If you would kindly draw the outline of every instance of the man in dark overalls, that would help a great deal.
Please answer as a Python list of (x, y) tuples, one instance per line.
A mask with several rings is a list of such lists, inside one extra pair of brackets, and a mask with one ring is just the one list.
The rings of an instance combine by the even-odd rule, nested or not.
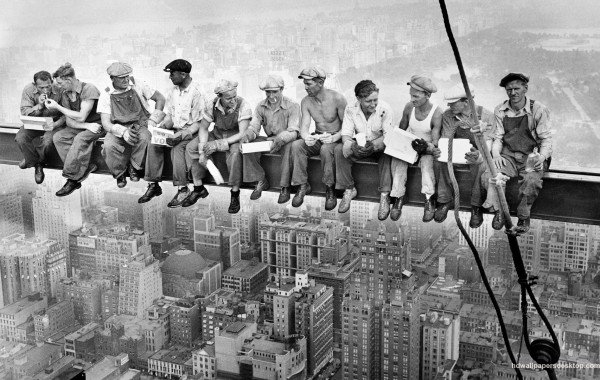
[[(239, 197), (243, 174), (243, 161), (239, 142), (249, 125), (252, 115), (252, 110), (248, 102), (242, 98), (237, 96), (237, 81), (221, 80), (213, 90), (218, 96), (211, 102), (207, 103), (199, 131), (197, 143), (188, 144), (187, 153), (192, 163), (192, 173), (195, 183), (206, 175), (206, 162), (214, 152), (221, 151), (226, 153), (226, 162), (229, 173), (229, 184), (232, 188), (230, 205), (228, 209), (228, 213), (237, 213), (240, 209)], [(214, 123), (214, 128), (209, 134), (208, 129), (210, 123)], [(183, 206), (187, 206), (189, 202), (185, 202)]]
[(67, 183), (55, 194), (59, 196), (65, 196), (70, 194), (81, 187), (81, 183), (89, 174), (97, 169), (97, 165), (92, 158), (94, 143), (105, 134), (100, 123), (101, 119), (96, 109), (100, 93), (96, 86), (82, 82), (76, 78), (74, 70), (70, 63), (66, 63), (53, 74), (58, 86), (64, 90), (60, 105), (50, 98), (45, 101), (46, 108), (57, 110), (66, 116), (66, 127), (55, 133), (53, 139), (56, 149), (64, 163), (63, 170), (63, 176), (67, 178)]
[[(518, 223), (516, 229), (516, 233), (524, 233), (529, 230), (530, 222), (530, 210), (542, 187), (542, 179), (544, 172), (548, 170), (549, 162), (552, 151), (552, 142), (549, 110), (540, 102), (526, 97), (529, 79), (526, 75), (519, 73), (509, 73), (500, 82), (500, 86), (505, 88), (509, 99), (497, 106), (494, 112), (496, 121), (492, 151), (493, 162), (499, 172), (511, 178), (518, 177), (520, 186), (518, 195), (519, 203), (517, 210)], [(490, 187), (487, 193), (488, 197), (483, 207), (489, 207), (495, 214), (492, 226), (496, 229), (501, 229), (504, 223), (503, 217), (495, 191)], [(539, 152), (532, 168), (526, 169), (527, 156), (533, 152), (536, 147)], [(490, 176), (487, 170), (482, 177), (482, 185), (492, 186), (489, 182)]]
[[(140, 175), (139, 171), (143, 169), (147, 146), (151, 139), (151, 135), (146, 126), (150, 125), (155, 126), (164, 118), (165, 97), (159, 92), (154, 90), (144, 83), (136, 83), (134, 78), (130, 76), (132, 69), (127, 63), (114, 62), (107, 68), (107, 72), (111, 79), (114, 90), (102, 93), (98, 102), (97, 112), (101, 114), (102, 125), (107, 132), (105, 139), (102, 153), (110, 172), (117, 181), (117, 185), (120, 189), (126, 186), (126, 177), (128, 173), (131, 180), (135, 182), (139, 181)], [(156, 109), (152, 113), (147, 99), (154, 100)]]
[(62, 90), (54, 84), (51, 74), (46, 71), (41, 71), (34, 74), (33, 83), (30, 83), (23, 88), (20, 107), (21, 115), (25, 116), (42, 117), (51, 117), (54, 121), (44, 127), (44, 131), (31, 130), (21, 127), (16, 136), (15, 139), (24, 157), (18, 166), (22, 169), (35, 167), (35, 180), (37, 184), (41, 184), (45, 176), (43, 170), (47, 157), (53, 148), (53, 136), (65, 123), (65, 116), (55, 109), (51, 110), (45, 107), (45, 100), (49, 98), (58, 102), (62, 97)]
[[(442, 124), (441, 137), (443, 138), (468, 139), (472, 146), (471, 151), (465, 155), (470, 173), (471, 203), (472, 208), (469, 226), (474, 229), (480, 227), (483, 221), (482, 206), (485, 197), (481, 188), (480, 178), (482, 173), (481, 166), (483, 158), (477, 148), (474, 136), (470, 129), (472, 125), (472, 111), (462, 84), (458, 84), (446, 92), (444, 98), (449, 107), (442, 115)], [(436, 186), (437, 200), (438, 204), (434, 214), (434, 220), (440, 224), (446, 219), (448, 211), (454, 208), (454, 194), (446, 162), (435, 161)], [(476, 106), (477, 115), (479, 126), (483, 133), (488, 149), (491, 145), (491, 135), (495, 119), (492, 112), (480, 106)], [(474, 91), (472, 87), (471, 92), (474, 96)]]

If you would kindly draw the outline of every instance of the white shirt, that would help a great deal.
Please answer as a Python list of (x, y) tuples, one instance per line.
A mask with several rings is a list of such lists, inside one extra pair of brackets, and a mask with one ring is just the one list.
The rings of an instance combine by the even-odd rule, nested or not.
[(383, 135), (392, 128), (393, 116), (393, 112), (387, 103), (383, 101), (379, 101), (374, 113), (367, 119), (363, 112), (358, 100), (355, 104), (346, 107), (340, 135), (352, 137), (358, 133), (365, 133), (368, 142), (374, 140)]

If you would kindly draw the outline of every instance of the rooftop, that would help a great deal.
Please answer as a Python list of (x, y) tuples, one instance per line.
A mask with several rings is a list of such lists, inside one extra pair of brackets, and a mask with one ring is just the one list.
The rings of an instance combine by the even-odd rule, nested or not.
[(249, 279), (256, 275), (269, 266), (265, 263), (261, 262), (254, 262), (247, 260), (241, 260), (235, 264), (224, 272), (223, 271), (223, 276), (229, 276), (242, 278)]
[(23, 312), (33, 314), (33, 310), (40, 307), (45, 308), (47, 305), (47, 299), (42, 297), (38, 294), (23, 298), (22, 298), (15, 302), (0, 309), (0, 314), (10, 315), (14, 315)]

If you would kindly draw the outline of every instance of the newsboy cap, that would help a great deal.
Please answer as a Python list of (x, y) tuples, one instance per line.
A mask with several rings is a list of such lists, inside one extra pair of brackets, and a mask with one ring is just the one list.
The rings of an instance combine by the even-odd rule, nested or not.
[(299, 76), (297, 77), (300, 79), (309, 79), (320, 78), (325, 79), (326, 77), (326, 72), (321, 68), (317, 66), (311, 66), (313, 67), (308, 67), (302, 70)]
[(126, 76), (132, 73), (132, 68), (129, 64), (121, 62), (112, 62), (107, 69), (107, 72), (109, 76), (114, 77)]
[[(459, 101), (459, 100), (467, 98), (466, 92), (464, 86), (461, 84), (457, 84), (445, 92), (444, 97), (445, 101), (448, 103), (453, 103)], [(475, 94), (475, 90), (471, 87), (470, 86), (470, 91), (473, 98)]]
[(166, 66), (163, 70), (166, 72), (172, 72), (176, 71), (180, 72), (189, 73), (191, 72), (192, 67), (191, 63), (183, 59), (177, 59), (166, 65)]
[(214, 93), (217, 94), (221, 94), (232, 90), (237, 89), (238, 83), (237, 81), (232, 81), (225, 79), (224, 79), (219, 80), (219, 81), (214, 89)]
[(406, 84), (420, 91), (428, 92), (429, 93), (433, 93), (437, 92), (437, 88), (430, 78), (426, 77), (422, 75), (413, 75), (410, 80), (411, 81)]
[(259, 86), (260, 90), (277, 90), (284, 87), (284, 81), (282, 77), (278, 75), (269, 75), (264, 78), (260, 83)]
[(499, 84), (500, 87), (504, 87), (510, 82), (514, 80), (520, 80), (526, 83), (530, 82), (529, 81), (529, 77), (522, 73), (513, 73), (511, 72), (501, 79), (500, 83)]

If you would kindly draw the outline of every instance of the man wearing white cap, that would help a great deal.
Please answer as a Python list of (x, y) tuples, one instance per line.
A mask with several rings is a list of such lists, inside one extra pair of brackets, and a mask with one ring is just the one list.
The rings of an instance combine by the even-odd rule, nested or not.
[[(272, 141), (271, 153), (282, 153), (280, 172), (280, 185), (281, 189), (278, 201), (279, 204), (286, 203), (290, 198), (290, 186), (292, 162), (291, 157), (291, 143), (298, 138), (300, 115), (300, 105), (283, 95), (284, 81), (279, 75), (269, 75), (261, 81), (259, 88), (265, 92), (266, 98), (256, 106), (250, 125), (242, 137), (241, 143), (268, 140)], [(244, 182), (257, 182), (256, 188), (251, 195), (252, 200), (260, 198), (262, 191), (269, 189), (269, 183), (265, 176), (265, 171), (260, 165), (261, 153), (250, 153), (243, 156), (243, 170)], [(259, 136), (261, 125), (268, 137)]]
[[(190, 74), (192, 67), (191, 63), (183, 59), (177, 59), (167, 64), (163, 71), (169, 72), (169, 77), (173, 85), (168, 92), (165, 110), (166, 115), (162, 123), (158, 127), (175, 131), (173, 137), (165, 139), (170, 148), (173, 178), (173, 185), (179, 188), (177, 193), (167, 205), (170, 209), (182, 206), (183, 201), (193, 194), (188, 190), (188, 164), (186, 157), (186, 147), (197, 135), (204, 106), (206, 100), (199, 83), (193, 80)], [(169, 148), (162, 145), (148, 144), (144, 179), (149, 183), (146, 193), (138, 199), (138, 203), (144, 203), (149, 201), (154, 197), (162, 194), (162, 190), (159, 184), (162, 180), (165, 150)], [(208, 191), (202, 186), (198, 186), (194, 183), (194, 193), (200, 197), (207, 197)]]
[[(456, 139), (468, 139), (473, 146), (470, 152), (465, 155), (469, 165), (471, 185), (471, 204), (472, 208), (469, 226), (476, 229), (483, 223), (482, 206), (484, 200), (480, 180), (482, 172), (481, 164), (483, 160), (481, 154), (476, 148), (474, 136), (470, 129), (473, 124), (471, 119), (472, 113), (463, 85), (457, 84), (445, 93), (444, 98), (450, 107), (442, 114), (442, 126), (441, 137), (448, 138), (452, 136)], [(437, 199), (438, 205), (435, 211), (434, 220), (439, 223), (443, 222), (446, 218), (449, 210), (454, 208), (454, 194), (446, 162), (436, 161), (437, 187)], [(491, 146), (490, 134), (493, 127), (494, 119), (493, 113), (480, 106), (476, 107), (480, 127), (489, 146)], [(474, 89), (470, 88), (473, 96), (474, 96)]]
[[(413, 75), (408, 83), (411, 100), (405, 105), (399, 127), (419, 137), (415, 142), (419, 142), (422, 148), (420, 152), (419, 166), (421, 170), (422, 186), (421, 191), (425, 196), (425, 203), (423, 221), (428, 222), (433, 219), (435, 210), (435, 201), (433, 196), (435, 192), (435, 179), (433, 163), (434, 157), (439, 155), (438, 143), (441, 127), (442, 111), (430, 101), (431, 94), (437, 92), (437, 87), (430, 79), (422, 75)], [(403, 199), (406, 189), (408, 163), (392, 157), (391, 166), (392, 170), (393, 182), (391, 193), (393, 204), (389, 217), (393, 220), (400, 219)]]
[[(149, 125), (156, 126), (164, 117), (165, 98), (162, 94), (144, 83), (137, 83), (131, 75), (132, 69), (128, 63), (114, 62), (107, 69), (114, 89), (108, 92), (103, 92), (98, 101), (97, 111), (101, 116), (102, 125), (107, 132), (104, 143), (102, 153), (110, 172), (117, 181), (117, 186), (121, 188), (126, 186), (126, 177), (128, 173), (131, 180), (135, 182), (139, 181), (141, 171), (144, 167), (147, 146), (151, 139), (151, 135), (147, 127)], [(155, 104), (155, 110), (151, 110), (148, 100), (153, 100)]]
[[(238, 82), (229, 80), (220, 80), (213, 91), (217, 95), (212, 102), (207, 102), (204, 110), (197, 140), (186, 149), (186, 153), (191, 162), (194, 182), (200, 181), (205, 177), (207, 169), (206, 165), (207, 159), (211, 157), (213, 153), (218, 151), (225, 152), (227, 165), (229, 173), (229, 184), (232, 188), (230, 204), (228, 209), (228, 213), (237, 213), (240, 208), (239, 196), (240, 188), (243, 178), (243, 159), (240, 150), (239, 141), (245, 133), (252, 117), (252, 110), (250, 104), (244, 99), (236, 95)], [(209, 133), (208, 129), (211, 123), (215, 123), (213, 130)], [(191, 203), (185, 202), (184, 207)]]
[[(301, 100), (301, 109), (300, 136), (302, 140), (295, 141), (292, 146), (293, 170), (291, 185), (300, 187), (292, 201), (292, 207), (299, 207), (303, 202), (305, 195), (311, 193), (311, 187), (308, 181), (307, 165), (309, 156), (320, 156), (323, 175), (322, 182), (326, 185), (325, 209), (329, 211), (336, 207), (337, 201), (334, 191), (335, 183), (335, 163), (334, 152), (335, 148), (341, 141), (341, 130), (344, 113), (347, 103), (343, 95), (335, 91), (324, 87), (326, 72), (321, 68), (316, 66), (303, 69), (298, 78), (303, 80), (307, 96)], [(315, 122), (315, 134), (311, 135), (309, 131), (312, 118)]]

